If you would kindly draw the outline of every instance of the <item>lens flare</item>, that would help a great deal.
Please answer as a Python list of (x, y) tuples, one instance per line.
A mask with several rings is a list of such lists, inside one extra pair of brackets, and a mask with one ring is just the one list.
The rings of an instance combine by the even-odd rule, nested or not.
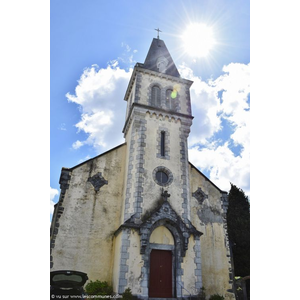
[(173, 90), (171, 94), (171, 98), (174, 99), (177, 97), (177, 91), (175, 90)]

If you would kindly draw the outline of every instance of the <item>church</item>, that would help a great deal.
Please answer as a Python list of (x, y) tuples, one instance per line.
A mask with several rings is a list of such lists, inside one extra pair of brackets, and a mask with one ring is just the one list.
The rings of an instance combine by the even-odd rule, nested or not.
[(133, 70), (124, 98), (127, 103), (123, 131), (125, 143), (71, 168), (62, 168), (59, 182), (61, 191), (59, 200), (55, 207), (51, 227), (51, 248), (50, 259), (51, 270), (73, 270), (86, 272), (90, 280), (108, 281), (116, 294), (121, 294), (129, 287), (137, 299), (159, 298), (195, 298), (204, 286), (207, 297), (214, 294), (222, 295), (227, 299), (235, 299), (233, 288), (233, 270), (226, 225), (227, 193), (219, 188), (188, 161), (188, 138), (193, 119), (191, 107), (190, 88), (193, 82), (181, 77), (175, 64), (163, 40), (158, 37), (153, 39), (144, 63), (137, 63)]

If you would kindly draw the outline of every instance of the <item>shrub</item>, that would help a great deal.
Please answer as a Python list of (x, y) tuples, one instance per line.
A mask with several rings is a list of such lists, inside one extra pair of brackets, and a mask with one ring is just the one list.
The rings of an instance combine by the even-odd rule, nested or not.
[(132, 298), (132, 293), (130, 288), (127, 288), (122, 295), (122, 299), (125, 300), (132, 300), (133, 296)]
[(206, 300), (205, 288), (203, 287), (202, 287), (199, 293), (197, 298), (199, 299), (197, 300)]
[(217, 294), (213, 294), (215, 295), (210, 296), (209, 300), (223, 300), (226, 299), (222, 296)]
[[(112, 295), (113, 291), (113, 289), (106, 281), (102, 282), (98, 280), (94, 281), (91, 281), (86, 285), (85, 290), (88, 295), (97, 295), (101, 296), (108, 295)], [(100, 298), (94, 298), (92, 299), (98, 300), (103, 299), (99, 297)]]

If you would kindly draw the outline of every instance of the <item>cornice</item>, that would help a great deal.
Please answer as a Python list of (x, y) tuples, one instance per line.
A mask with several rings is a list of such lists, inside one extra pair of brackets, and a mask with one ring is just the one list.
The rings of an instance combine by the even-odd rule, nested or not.
[(148, 112), (149, 113), (151, 117), (155, 117), (158, 118), (161, 116), (164, 118), (168, 118), (170, 122), (171, 121), (173, 120), (176, 122), (180, 120), (183, 123), (188, 125), (192, 125), (192, 121), (194, 117), (190, 115), (174, 112), (165, 110), (161, 108), (152, 107), (147, 105), (137, 103), (133, 103), (129, 113), (122, 131), (125, 135), (133, 118), (133, 112), (135, 108), (139, 108), (139, 112), (147, 113)]

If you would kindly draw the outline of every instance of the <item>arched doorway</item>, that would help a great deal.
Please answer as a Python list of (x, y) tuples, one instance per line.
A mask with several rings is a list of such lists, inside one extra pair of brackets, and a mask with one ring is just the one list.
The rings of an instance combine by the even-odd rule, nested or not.
[(143, 218), (143, 223), (139, 225), (135, 224), (132, 226), (135, 228), (139, 227), (140, 241), (140, 252), (142, 256), (143, 265), (141, 268), (140, 285), (142, 289), (141, 296), (145, 299), (149, 297), (150, 280), (150, 263), (152, 250), (170, 251), (172, 254), (172, 298), (182, 298), (182, 288), (184, 284), (182, 281), (183, 270), (181, 264), (188, 248), (190, 234), (199, 237), (202, 235), (189, 221), (186, 225), (171, 206), (168, 201), (165, 200), (161, 205), (161, 206), (152, 211), (148, 216)]

